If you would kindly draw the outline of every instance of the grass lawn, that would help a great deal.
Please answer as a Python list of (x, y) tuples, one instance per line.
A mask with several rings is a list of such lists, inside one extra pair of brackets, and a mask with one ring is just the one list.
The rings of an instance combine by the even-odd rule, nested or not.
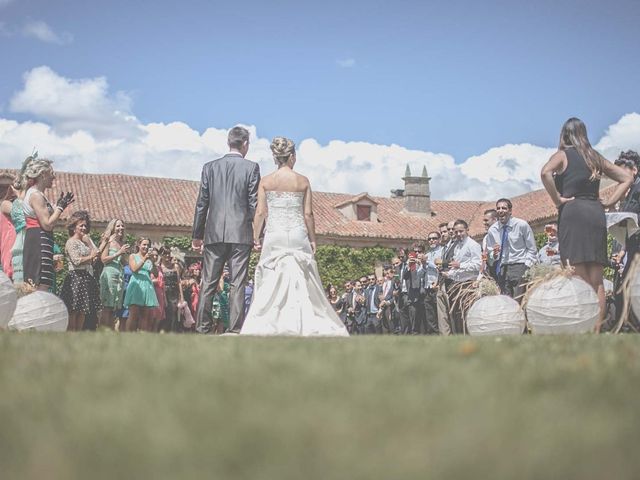
[(640, 472), (640, 335), (506, 338), (357, 337), (348, 339), (273, 339), (108, 333), (53, 334), (0, 334), (0, 478), (5, 479), (105, 479), (128, 478), (313, 479), (604, 479), (639, 478)]

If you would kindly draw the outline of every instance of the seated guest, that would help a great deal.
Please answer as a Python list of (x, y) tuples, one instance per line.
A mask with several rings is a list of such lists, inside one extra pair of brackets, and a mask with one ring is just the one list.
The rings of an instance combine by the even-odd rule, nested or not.
[(561, 266), (561, 260), (559, 252), (559, 244), (557, 236), (558, 225), (555, 221), (545, 225), (545, 232), (547, 236), (547, 241), (538, 252), (538, 262), (547, 265), (554, 265)]
[(496, 277), (503, 294), (508, 295), (520, 301), (524, 293), (525, 280), (524, 275), (530, 266), (537, 262), (537, 249), (533, 232), (531, 228), (526, 221), (512, 216), (512, 204), (509, 199), (503, 198), (495, 202), (499, 220), (490, 227), (487, 236), (487, 246), (493, 257), (495, 263)]
[(457, 239), (455, 246), (453, 258), (449, 264), (449, 270), (441, 272), (451, 283), (447, 290), (449, 295), (449, 300), (451, 307), (451, 326), (453, 333), (464, 333), (464, 320), (459, 298), (461, 291), (470, 286), (477, 279), (481, 266), (481, 249), (480, 245), (468, 236), (468, 225), (466, 221), (462, 220), (458, 220), (454, 222), (454, 233)]

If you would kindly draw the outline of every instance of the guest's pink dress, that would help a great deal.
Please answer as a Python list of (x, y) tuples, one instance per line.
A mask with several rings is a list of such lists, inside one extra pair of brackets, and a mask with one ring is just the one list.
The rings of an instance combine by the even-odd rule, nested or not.
[(9, 218), (5, 214), (0, 214), (0, 260), (2, 267), (2, 271), (11, 279), (13, 275), (12, 256), (11, 251), (16, 239), (16, 232), (14, 227)]

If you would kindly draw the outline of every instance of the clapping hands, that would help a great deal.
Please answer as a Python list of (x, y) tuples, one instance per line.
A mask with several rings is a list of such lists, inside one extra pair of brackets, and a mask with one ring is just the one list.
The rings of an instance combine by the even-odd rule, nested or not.
[(60, 208), (62, 210), (66, 209), (67, 206), (74, 202), (74, 196), (73, 192), (61, 192), (59, 197), (56, 203), (56, 206)]

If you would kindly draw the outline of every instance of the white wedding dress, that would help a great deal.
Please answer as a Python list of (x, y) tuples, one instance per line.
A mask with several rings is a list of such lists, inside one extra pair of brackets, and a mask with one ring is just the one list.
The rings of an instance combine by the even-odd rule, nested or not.
[(250, 335), (329, 336), (348, 336), (347, 330), (324, 294), (316, 263), (312, 253), (304, 220), (303, 209), (304, 192), (282, 192), (266, 191), (268, 212), (264, 242), (260, 259), (256, 268), (253, 300), (240, 333)]

